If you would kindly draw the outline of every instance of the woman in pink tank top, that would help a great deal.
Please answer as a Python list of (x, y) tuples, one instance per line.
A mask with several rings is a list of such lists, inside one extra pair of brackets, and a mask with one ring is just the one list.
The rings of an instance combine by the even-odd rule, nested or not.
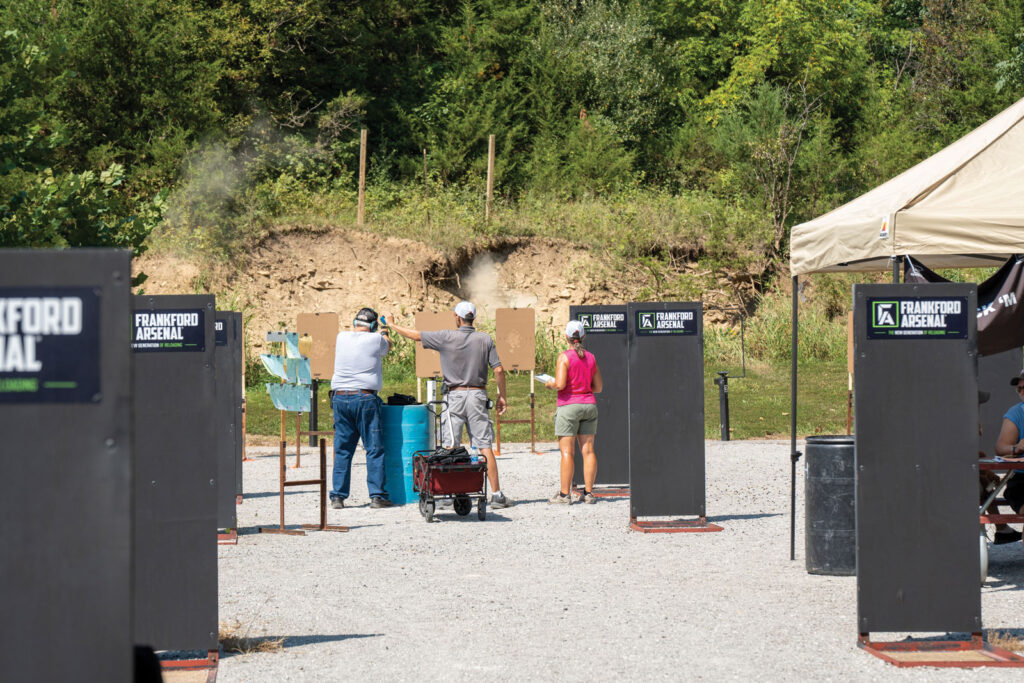
[(579, 443), (583, 458), (585, 491), (582, 497), (583, 502), (591, 504), (596, 503), (593, 488), (597, 470), (597, 461), (594, 443), (597, 427), (597, 411), (595, 393), (600, 393), (603, 388), (601, 374), (594, 355), (581, 347), (586, 330), (579, 321), (571, 321), (566, 325), (565, 336), (570, 348), (558, 357), (555, 378), (547, 382), (545, 387), (558, 390), (555, 420), (555, 433), (559, 443), (560, 455), (560, 490), (549, 500), (553, 504), (571, 504), (572, 500), (570, 493), (574, 471), (574, 444)]

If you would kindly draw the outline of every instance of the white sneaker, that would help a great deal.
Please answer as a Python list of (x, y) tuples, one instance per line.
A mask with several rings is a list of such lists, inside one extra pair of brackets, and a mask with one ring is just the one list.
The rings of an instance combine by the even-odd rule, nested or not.
[(510, 507), (514, 506), (514, 501), (506, 496), (503, 492), (497, 494), (493, 494), (491, 498), (490, 505), (493, 508), (498, 509)]

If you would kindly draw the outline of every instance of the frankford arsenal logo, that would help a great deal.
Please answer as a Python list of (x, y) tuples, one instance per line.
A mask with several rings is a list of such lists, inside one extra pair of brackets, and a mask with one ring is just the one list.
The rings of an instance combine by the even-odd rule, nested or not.
[(899, 327), (898, 317), (899, 317), (897, 302), (885, 301), (873, 301), (874, 313), (874, 327), (890, 328)]
[(916, 297), (868, 298), (869, 323), (868, 338), (877, 339), (913, 338), (966, 339), (968, 334), (968, 306), (966, 297)]

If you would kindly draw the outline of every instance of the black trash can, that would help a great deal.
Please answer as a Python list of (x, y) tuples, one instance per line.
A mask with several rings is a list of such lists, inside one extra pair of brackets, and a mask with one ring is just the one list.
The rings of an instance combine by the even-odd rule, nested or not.
[(849, 576), (856, 575), (856, 565), (854, 436), (809, 436), (806, 440), (805, 467), (805, 545), (806, 567), (808, 573), (828, 575)]

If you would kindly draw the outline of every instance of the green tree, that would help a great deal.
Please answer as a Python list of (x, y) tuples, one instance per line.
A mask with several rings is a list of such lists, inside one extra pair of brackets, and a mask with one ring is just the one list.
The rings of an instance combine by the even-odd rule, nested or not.
[(6, 106), (0, 107), (0, 203), (0, 247), (118, 246), (142, 250), (144, 240), (161, 216), (162, 196), (148, 202), (133, 196), (124, 189), (125, 169), (116, 163), (99, 172), (90, 170), (77, 172), (60, 167), (59, 162), (65, 137), (48, 110), (49, 96), (47, 89), (68, 76), (55, 70), (64, 55), (50, 53), (24, 39), (16, 30), (6, 30), (0, 38), (0, 97)]
[(1013, 47), (1011, 55), (1006, 59), (996, 64), (996, 71), (998, 78), (996, 85), (996, 90), (1001, 92), (1004, 90), (1020, 92), (1020, 88), (1024, 88), (1024, 29), (1016, 35), (1017, 45)]
[[(523, 98), (520, 86), (510, 74), (514, 60), (523, 48), (523, 36), (529, 35), (535, 15), (534, 2), (515, 3), (465, 0), (449, 24), (440, 29), (438, 48), (440, 58), (420, 103), (403, 113), (403, 121), (407, 125), (418, 148), (428, 150), (430, 169), (444, 182), (460, 181), (469, 174), (481, 179), (486, 166), (487, 139), (490, 134), (496, 135), (496, 178), (499, 186), (508, 181), (515, 182), (519, 174), (519, 152), (528, 144), (526, 112), (520, 104)], [(408, 166), (409, 175), (413, 175), (419, 167), (417, 154)]]
[(715, 118), (743, 99), (760, 82), (770, 82), (784, 86), (802, 84), (811, 98), (819, 98), (828, 112), (840, 112), (855, 105), (857, 93), (864, 85), (864, 77), (870, 57), (865, 47), (868, 30), (878, 17), (877, 3), (866, 0), (839, 0), (833, 3), (816, 0), (747, 0), (738, 18), (741, 34), (736, 36), (737, 52), (728, 75), (704, 100), (710, 116)]

